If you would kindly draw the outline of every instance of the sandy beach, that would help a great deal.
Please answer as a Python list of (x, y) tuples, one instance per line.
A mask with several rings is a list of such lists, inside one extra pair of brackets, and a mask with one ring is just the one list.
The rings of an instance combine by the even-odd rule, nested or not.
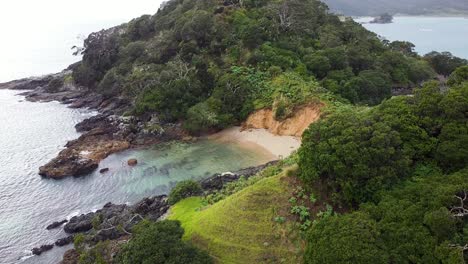
[(288, 156), (300, 147), (301, 142), (299, 138), (291, 136), (277, 136), (264, 129), (249, 129), (243, 130), (239, 127), (233, 127), (209, 136), (210, 139), (233, 143), (239, 143), (244, 147), (253, 148), (270, 155), (272, 159), (280, 159)]

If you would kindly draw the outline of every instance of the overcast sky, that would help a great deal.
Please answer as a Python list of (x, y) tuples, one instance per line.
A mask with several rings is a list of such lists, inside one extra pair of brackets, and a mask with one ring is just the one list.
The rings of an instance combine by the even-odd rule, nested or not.
[(0, 3), (0, 22), (18, 21), (20, 26), (30, 22), (39, 22), (43, 23), (56, 22), (85, 21), (89, 19), (95, 20), (100, 19), (111, 19), (130, 18), (144, 14), (152, 14), (156, 12), (162, 0), (79, 0), (75, 1), (59, 0), (7, 0)]
[(0, 82), (12, 79), (55, 72), (59, 71), (78, 59), (71, 56), (70, 46), (81, 43), (76, 37), (126, 22), (144, 14), (155, 14), (163, 0), (79, 0), (75, 1), (63, 0), (1, 0), (0, 5)]

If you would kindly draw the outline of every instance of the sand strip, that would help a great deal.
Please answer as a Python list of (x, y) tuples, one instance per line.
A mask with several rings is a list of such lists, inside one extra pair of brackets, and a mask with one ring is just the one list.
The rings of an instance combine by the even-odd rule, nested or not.
[(263, 149), (271, 154), (273, 159), (280, 159), (288, 156), (300, 147), (301, 142), (299, 138), (291, 136), (278, 136), (271, 133), (264, 129), (249, 129), (242, 131), (240, 127), (233, 127), (209, 136), (210, 139), (228, 142), (232, 142), (247, 146), (254, 144), (259, 148)]

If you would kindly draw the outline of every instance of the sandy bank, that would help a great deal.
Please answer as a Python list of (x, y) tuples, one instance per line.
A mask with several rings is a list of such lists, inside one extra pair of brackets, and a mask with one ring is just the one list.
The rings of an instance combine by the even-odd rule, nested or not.
[(243, 129), (266, 129), (270, 132), (276, 135), (289, 136), (301, 137), (304, 131), (308, 128), (310, 124), (319, 120), (321, 113), (321, 109), (324, 105), (321, 103), (316, 104), (309, 104), (297, 108), (292, 116), (284, 120), (279, 121), (275, 119), (273, 111), (270, 109), (262, 109), (257, 111), (249, 116), (243, 125)]
[(276, 159), (289, 156), (294, 151), (300, 147), (301, 142), (299, 138), (291, 136), (277, 136), (264, 129), (249, 129), (243, 130), (239, 127), (233, 127), (209, 136), (210, 139), (226, 142), (241, 144), (243, 147), (252, 148), (265, 153), (271, 156), (271, 159)]

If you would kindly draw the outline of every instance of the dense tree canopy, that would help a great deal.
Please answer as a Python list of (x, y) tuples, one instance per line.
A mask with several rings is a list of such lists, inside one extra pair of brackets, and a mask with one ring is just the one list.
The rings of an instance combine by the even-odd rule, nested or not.
[(177, 264), (181, 263), (194, 264), (208, 264), (213, 262), (207, 254), (181, 241), (184, 231), (180, 226), (179, 222), (166, 220), (159, 222), (142, 221), (132, 229), (134, 233), (130, 242), (124, 245), (121, 251), (117, 257), (117, 263), (128, 264), (142, 264), (146, 263), (159, 264)]
[(415, 180), (409, 181), (392, 191), (384, 193), (381, 201), (377, 204), (371, 203), (363, 205), (360, 210), (347, 215), (330, 217), (313, 226), (308, 237), (309, 242), (305, 258), (305, 263), (439, 263), (462, 264), (468, 259), (464, 255), (463, 247), (468, 241), (468, 225), (466, 221), (466, 216), (457, 216), (455, 208), (459, 206), (460, 201), (455, 196), (463, 197), (468, 187), (468, 171), (464, 170), (451, 175), (443, 175), (426, 167), (421, 167), (415, 174)]
[(462, 146), (468, 145), (467, 117), (468, 109), (468, 82), (451, 87), (447, 93), (441, 93), (438, 83), (428, 83), (416, 92), (415, 97), (399, 97), (393, 98), (372, 109), (364, 109), (360, 111), (340, 111), (313, 125), (304, 133), (302, 146), (299, 152), (303, 179), (311, 183), (318, 180), (324, 182), (323, 188), (331, 193), (337, 203), (354, 206), (367, 201), (377, 201), (380, 190), (389, 188), (410, 175), (413, 167), (420, 162), (434, 159), (440, 167), (448, 171), (454, 171), (465, 167), (468, 153)]
[(272, 96), (274, 80), (278, 75), (299, 77), (309, 84), (320, 81), (327, 90), (315, 91), (315, 94), (331, 92), (354, 103), (374, 105), (390, 97), (392, 87), (402, 87), (415, 86), (432, 77), (433, 73), (428, 64), (412, 52), (412, 44), (401, 42), (387, 43), (352, 20), (341, 21), (337, 16), (328, 12), (327, 6), (317, 0), (247, 1), (230, 1), (221, 6), (218, 1), (173, 0), (164, 4), (154, 16), (145, 15), (118, 27), (91, 34), (85, 42), (82, 62), (74, 69), (73, 77), (78, 84), (92, 88), (106, 96), (125, 96), (133, 102), (133, 113), (139, 115), (147, 113), (158, 114), (163, 121), (185, 121), (185, 127), (194, 132), (221, 128), (239, 122), (255, 109), (284, 104), (289, 108), (301, 102), (278, 102), (278, 97)]

